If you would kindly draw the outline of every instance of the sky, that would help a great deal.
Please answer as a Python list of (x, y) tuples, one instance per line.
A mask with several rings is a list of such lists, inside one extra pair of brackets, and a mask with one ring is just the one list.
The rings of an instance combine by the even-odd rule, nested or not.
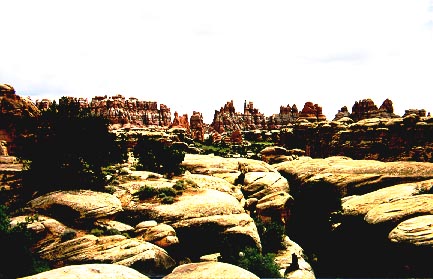
[(30, 96), (33, 100), (45, 98), (56, 100), (63, 96), (88, 97), (119, 94), (165, 104), (178, 113), (191, 115), (194, 110), (203, 113), (205, 123), (211, 123), (214, 112), (232, 99), (237, 111), (242, 111), (245, 100), (254, 102), (255, 107), (267, 117), (278, 112), (281, 105), (296, 105), (300, 110), (307, 101), (319, 104), (328, 119), (332, 120), (340, 107), (347, 106), (350, 112), (355, 101), (370, 98), (379, 107), (387, 97), (394, 102), (395, 113), (403, 115), (405, 110), (411, 108), (433, 110), (433, 0), (295, 0), (247, 1), (133, 0), (116, 1), (82, 0), (69, 1), (47, 0), (0, 0), (0, 82), (12, 85), (20, 96)]

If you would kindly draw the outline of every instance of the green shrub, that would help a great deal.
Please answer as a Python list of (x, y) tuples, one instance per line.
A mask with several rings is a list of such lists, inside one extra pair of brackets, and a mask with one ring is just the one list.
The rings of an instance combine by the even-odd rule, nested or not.
[(159, 192), (156, 188), (145, 185), (145, 186), (140, 187), (139, 191), (133, 194), (137, 196), (138, 196), (139, 200), (143, 200), (157, 196)]
[(84, 189), (102, 190), (106, 183), (102, 168), (110, 164), (122, 161), (124, 157), (114, 134), (109, 132), (107, 119), (92, 115), (89, 109), (81, 108), (78, 100), (65, 97), (61, 97), (58, 106), (55, 102), (49, 109), (41, 112), (41, 116), (36, 118), (33, 124), (26, 128), (26, 134), (18, 137), (16, 143), (19, 147), (17, 154), (21, 159), (30, 161), (29, 167), (23, 178), (23, 183), (30, 196), (34, 192), (41, 194), (52, 191), (59, 190)]
[(248, 247), (242, 251), (238, 261), (236, 265), (249, 271), (261, 278), (282, 278), (281, 274), (280, 274), (278, 265), (274, 262), (275, 255), (271, 253), (266, 253), (268, 254), (262, 255), (256, 248)]
[(174, 189), (180, 191), (186, 190), (188, 187), (197, 188), (198, 188), (198, 184), (194, 181), (190, 179), (183, 179), (176, 181), (176, 182), (173, 186)]
[(284, 225), (276, 221), (267, 222), (265, 223), (258, 219), (255, 219), (255, 223), (260, 237), (264, 253), (271, 252), (276, 252), (283, 248), (283, 238), (285, 233), (285, 229)]
[(64, 242), (75, 238), (77, 234), (77, 232), (75, 230), (71, 229), (66, 229), (61, 235), (61, 242)]
[(140, 169), (146, 170), (163, 174), (174, 175), (180, 174), (183, 170), (180, 164), (184, 161), (185, 153), (186, 152), (161, 140), (157, 140), (143, 136), (139, 138), (137, 143), (134, 149), (134, 156), (138, 158)]
[(174, 189), (170, 187), (164, 187), (159, 189), (159, 193), (164, 195), (167, 196), (174, 197), (176, 196), (176, 192), (175, 189)]
[(178, 180), (173, 186), (174, 189), (179, 191), (187, 189), (186, 188), (186, 186), (184, 182), (186, 181), (182, 180)]
[(170, 204), (174, 203), (174, 198), (171, 196), (166, 196), (162, 198), (161, 202), (164, 204)]
[(114, 194), (116, 192), (116, 188), (112, 186), (106, 186), (105, 189), (106, 192), (112, 194)]
[[(50, 269), (47, 263), (41, 259), (36, 254), (32, 254), (30, 249), (33, 242), (33, 235), (31, 231), (27, 229), (27, 222), (20, 223), (12, 228), (10, 225), (10, 219), (7, 211), (7, 207), (0, 205), (0, 242), (3, 251), (7, 251), (7, 257), (3, 257), (2, 260), (0, 272), (0, 278), (16, 278), (33, 275)], [(16, 268), (16, 263), (19, 263), (19, 268)], [(29, 217), (29, 222), (33, 222)]]
[(108, 228), (107, 230), (106, 228), (104, 235), (122, 235), (122, 234), (118, 229), (112, 228)]
[(92, 234), (98, 237), (102, 236), (104, 235), (104, 231), (101, 229), (97, 228), (93, 228), (90, 232), (90, 234)]

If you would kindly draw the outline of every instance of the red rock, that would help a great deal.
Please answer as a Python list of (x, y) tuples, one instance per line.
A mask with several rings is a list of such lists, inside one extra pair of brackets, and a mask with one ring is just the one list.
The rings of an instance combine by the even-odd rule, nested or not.
[(203, 121), (203, 117), (201, 113), (199, 112), (194, 111), (190, 118), (190, 125), (191, 135), (194, 140), (197, 140), (203, 142), (204, 140), (205, 129), (205, 125)]
[(312, 102), (306, 102), (302, 110), (299, 114), (299, 118), (301, 119), (305, 119), (311, 122), (324, 121), (326, 120), (326, 116), (322, 114), (322, 107), (317, 104), (313, 104)]

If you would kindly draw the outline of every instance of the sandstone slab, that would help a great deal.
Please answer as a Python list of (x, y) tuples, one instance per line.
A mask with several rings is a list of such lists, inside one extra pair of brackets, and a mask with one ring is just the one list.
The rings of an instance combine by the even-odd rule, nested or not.
[(373, 160), (353, 160), (347, 157), (337, 156), (321, 159), (314, 159), (307, 157), (301, 157), (297, 160), (273, 165), (283, 176), (287, 178), (291, 188), (297, 185), (304, 185), (316, 183), (325, 183), (329, 185), (333, 185), (342, 197), (358, 194), (363, 194), (389, 186), (405, 183), (433, 179), (433, 163), (417, 162), (412, 161), (384, 162)]
[(420, 194), (422, 195), (411, 196), (403, 198), (386, 203), (381, 204), (374, 207), (366, 214), (364, 218), (367, 223), (372, 224), (388, 223), (389, 222), (394, 223), (399, 222), (405, 219), (413, 217), (417, 215), (433, 214), (433, 194)]
[(29, 202), (30, 207), (47, 215), (55, 218), (63, 222), (67, 222), (85, 220), (95, 220), (99, 218), (105, 218), (114, 215), (122, 210), (121, 202), (118, 198), (108, 193), (96, 192), (88, 190), (77, 190), (75, 191), (62, 191), (52, 192), (36, 198)]
[(239, 164), (244, 164), (248, 167), (248, 171), (267, 172), (271, 172), (276, 170), (273, 167), (266, 163), (262, 161), (250, 159), (242, 158), (224, 158), (219, 156), (209, 155), (190, 154), (186, 154), (181, 166), (187, 169), (190, 173), (213, 175), (211, 174), (220, 173), (234, 172), (238, 171)]
[(249, 172), (245, 174), (244, 184), (243, 182), (242, 190), (245, 194), (246, 198), (255, 198), (260, 199), (267, 195), (277, 192), (283, 191), (289, 193), (289, 185), (286, 179), (277, 172)]
[(433, 247), (433, 215), (424, 215), (408, 219), (402, 222), (398, 225), (389, 233), (388, 237), (391, 242), (398, 243), (407, 243), (416, 246)]
[(248, 271), (239, 267), (227, 263), (217, 262), (202, 262), (200, 263), (193, 263), (182, 265), (177, 267), (168, 275), (162, 278), (165, 279), (200, 279), (204, 278), (227, 279), (231, 279), (235, 278), (244, 279), (259, 279), (259, 277)]
[(363, 195), (357, 196), (351, 196), (351, 198), (342, 204), (343, 215), (350, 216), (362, 216), (368, 213), (369, 210), (380, 204), (386, 203), (407, 197), (416, 195), (430, 191), (433, 186), (433, 180), (428, 180), (415, 183), (409, 183), (401, 184), (380, 189)]
[(51, 278), (74, 279), (150, 279), (146, 275), (142, 274), (134, 269), (120, 265), (112, 264), (84, 264), (80, 265), (72, 265), (54, 269), (44, 272), (30, 276), (22, 277), (22, 279), (46, 279)]
[(138, 239), (129, 239), (121, 235), (105, 236), (99, 237), (92, 235), (85, 235), (63, 242), (55, 242), (45, 247), (38, 252), (42, 259), (46, 260), (52, 264), (79, 264), (91, 262), (102, 263), (113, 263), (126, 266), (130, 266), (140, 264), (152, 270), (168, 270), (175, 265), (175, 261), (168, 255), (166, 251), (159, 247), (148, 242), (142, 241)]

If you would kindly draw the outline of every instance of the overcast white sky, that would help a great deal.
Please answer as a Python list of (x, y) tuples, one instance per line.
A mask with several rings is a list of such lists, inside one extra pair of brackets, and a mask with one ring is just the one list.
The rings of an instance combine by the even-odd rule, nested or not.
[(340, 108), (346, 104), (350, 111), (355, 100), (370, 98), (379, 106), (387, 97), (393, 101), (396, 113), (402, 115), (407, 108), (423, 108), (433, 113), (433, 0), (356, 0), (239, 1), (233, 0), (159, 1), (94, 1), (0, 0), (0, 82), (13, 85), (19, 95), (40, 98), (58, 99), (62, 96), (81, 96), (90, 98), (96, 95), (108, 95), (121, 94), (166, 104), (174, 111), (191, 115), (193, 110), (202, 112), (206, 123), (210, 123), (215, 109), (219, 109), (226, 101), (234, 100), (237, 111), (242, 111), (244, 100), (253, 101), (256, 107), (267, 116), (278, 112), (280, 105), (296, 104), (300, 110), (307, 100), (322, 105), (326, 117), (331, 120)]

